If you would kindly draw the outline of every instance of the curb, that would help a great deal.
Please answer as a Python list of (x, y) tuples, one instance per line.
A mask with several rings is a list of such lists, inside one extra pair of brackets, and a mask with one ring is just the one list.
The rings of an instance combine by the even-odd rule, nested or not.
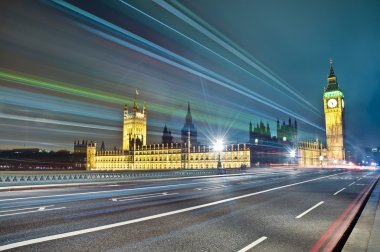
[(343, 247), (342, 251), (349, 252), (353, 251), (357, 252), (361, 251), (365, 252), (366, 251), (380, 251), (380, 244), (378, 240), (380, 229), (378, 224), (380, 220), (380, 183), (378, 182), (371, 194), (359, 218), (355, 224), (352, 231)]
[(366, 204), (380, 177), (378, 174), (377, 177), (371, 181), (372, 182), (359, 193), (359, 194), (350, 204), (338, 218), (329, 228), (323, 235), (313, 246), (309, 251), (311, 252), (324, 251), (341, 251), (342, 248), (353, 228)]

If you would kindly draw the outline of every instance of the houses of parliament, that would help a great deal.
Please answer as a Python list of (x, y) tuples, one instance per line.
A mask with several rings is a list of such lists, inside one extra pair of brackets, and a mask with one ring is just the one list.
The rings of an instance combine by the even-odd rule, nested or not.
[(328, 78), (328, 83), (323, 95), (326, 131), (327, 149), (322, 144), (318, 139), (307, 141), (299, 141), (298, 136), (298, 122), (289, 118), (288, 123), (277, 120), (276, 136), (272, 136), (269, 124), (261, 121), (254, 126), (250, 121), (248, 135), (249, 139), (246, 143), (226, 145), (220, 150), (216, 150), (211, 146), (200, 144), (197, 139), (197, 128), (192, 118), (190, 102), (187, 106), (187, 111), (184, 124), (181, 130), (180, 142), (174, 142), (171, 132), (165, 124), (163, 131), (161, 143), (153, 144), (147, 144), (147, 107), (145, 103), (142, 107), (138, 106), (135, 100), (131, 110), (125, 104), (123, 118), (122, 149), (106, 150), (103, 143), (99, 149), (95, 141), (84, 142), (74, 141), (74, 153), (83, 153), (85, 157), (85, 166), (87, 170), (163, 170), (186, 169), (235, 168), (291, 164), (306, 167), (316, 167), (341, 163), (345, 159), (344, 148), (344, 125), (343, 121), (344, 99), (343, 93), (338, 83), (330, 60), (330, 72)]

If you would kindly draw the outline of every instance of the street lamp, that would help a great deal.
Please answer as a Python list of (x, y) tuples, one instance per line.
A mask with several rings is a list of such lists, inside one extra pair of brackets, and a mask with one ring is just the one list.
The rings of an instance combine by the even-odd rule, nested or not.
[(291, 151), (290, 149), (289, 155), (291, 158), (295, 158), (296, 156), (296, 150), (292, 149)]
[(320, 165), (323, 166), (323, 164), (324, 156), (322, 155), (320, 156), (319, 157)]
[(217, 139), (214, 143), (214, 149), (217, 153), (218, 151), (218, 162), (217, 164), (218, 172), (221, 167), (222, 169), (221, 158), (221, 152), (223, 149), (223, 140), (221, 139)]
[(289, 151), (290, 163), (291, 164), (295, 163), (296, 151), (295, 149), (292, 149)]

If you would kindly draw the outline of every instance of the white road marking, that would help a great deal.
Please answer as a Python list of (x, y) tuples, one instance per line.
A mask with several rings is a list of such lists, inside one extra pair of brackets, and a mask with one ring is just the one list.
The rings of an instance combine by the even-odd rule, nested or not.
[(359, 181), (363, 178), (359, 178), (358, 181)]
[[(0, 217), (9, 216), (24, 214), (31, 213), (42, 212), (54, 210), (65, 209), (66, 207), (51, 208), (47, 209), (45, 208), (48, 207), (52, 207), (50, 206), (46, 206), (42, 207), (36, 207), (34, 208), (35, 210), (20, 212), (14, 212), (5, 214), (1, 214)], [(1, 252), (1, 248), (0, 246), (0, 250)]]
[(250, 181), (240, 182), (239, 184), (243, 185), (257, 183), (263, 182), (265, 180), (258, 180), (254, 181)]
[(211, 190), (225, 188), (229, 186), (226, 185), (217, 185), (212, 187), (198, 188), (193, 189), (196, 190), (200, 191), (204, 190), (203, 191), (207, 190)]
[(129, 201), (141, 199), (151, 198), (156, 197), (160, 197), (164, 196), (175, 195), (179, 193), (171, 193), (165, 192), (163, 193), (146, 194), (140, 195), (129, 196), (125, 197), (115, 198), (110, 199), (115, 202), (119, 201), (120, 202), (125, 201)]
[(359, 184), (357, 183), (354, 185), (359, 186), (365, 186), (367, 184)]
[(351, 186), (356, 183), (354, 182), (351, 183), (347, 186)]
[[(58, 197), (73, 196), (79, 195), (96, 194), (114, 192), (133, 191), (139, 190), (154, 189), (171, 187), (187, 185), (199, 184), (201, 183), (188, 183), (184, 184), (175, 184), (171, 185), (155, 186), (150, 187), (132, 188), (125, 189), (111, 190), (101, 191), (89, 192), (77, 193), (63, 194), (53, 195), (35, 196), (19, 198), (1, 199), (0, 198), (0, 202), (12, 201), (23, 200), (33, 199), (48, 198)], [(208, 183), (206, 182), (200, 182), (203, 183)]]
[(267, 239), (267, 238), (268, 237), (264, 236), (262, 237), (250, 244), (238, 251), (239, 252), (245, 252), (254, 247), (260, 243)]
[(163, 213), (130, 220), (111, 224), (69, 232), (53, 235), (22, 241), (8, 244), (0, 246), (0, 251), (11, 249), (33, 244), (65, 238), (94, 232), (104, 230), (136, 223), (168, 216), (191, 211), (216, 205), (232, 201), (249, 197), (260, 194), (290, 187), (311, 182), (334, 176), (341, 174), (340, 172), (335, 174), (329, 175), (307, 180), (282, 186), (272, 188), (261, 191), (243, 195), (225, 199), (213, 202), (195, 206), (186, 208)]
[(324, 201), (322, 201), (318, 203), (312, 207), (302, 213), (295, 218), (298, 219), (302, 217), (311, 211), (324, 203)]
[[(0, 213), (10, 212), (14, 212), (26, 210), (35, 209), (40, 207), (29, 207), (27, 208), (11, 209), (5, 210), (1, 210)], [(53, 206), (55, 205), (52, 205), (48, 206), (40, 206), (42, 207), (46, 207), (44, 208)]]
[(342, 189), (338, 191), (333, 194), (334, 196), (338, 194), (347, 188), (342, 188)]

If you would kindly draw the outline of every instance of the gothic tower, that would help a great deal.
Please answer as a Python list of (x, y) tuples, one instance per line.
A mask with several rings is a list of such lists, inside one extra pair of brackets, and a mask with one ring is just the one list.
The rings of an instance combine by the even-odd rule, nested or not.
[(134, 149), (138, 146), (146, 145), (147, 133), (147, 111), (145, 103), (140, 110), (134, 100), (134, 105), (131, 112), (128, 111), (128, 107), (126, 104), (124, 108), (123, 131), (123, 150), (129, 150)]
[(332, 61), (330, 58), (330, 72), (328, 78), (328, 84), (324, 91), (324, 95), (323, 98), (324, 102), (325, 124), (326, 131), (327, 151), (327, 155), (329, 162), (336, 163), (340, 161), (345, 160), (344, 137), (344, 123), (343, 119), (344, 107), (344, 96), (342, 91), (338, 84), (333, 68)]
[(198, 145), (197, 138), (197, 130), (192, 120), (192, 117), (190, 107), (190, 103), (188, 103), (188, 105), (185, 123), (182, 129), (181, 130), (181, 143), (184, 144), (188, 144), (188, 141), (189, 137), (188, 132), (190, 132), (190, 143), (192, 146), (197, 145)]

